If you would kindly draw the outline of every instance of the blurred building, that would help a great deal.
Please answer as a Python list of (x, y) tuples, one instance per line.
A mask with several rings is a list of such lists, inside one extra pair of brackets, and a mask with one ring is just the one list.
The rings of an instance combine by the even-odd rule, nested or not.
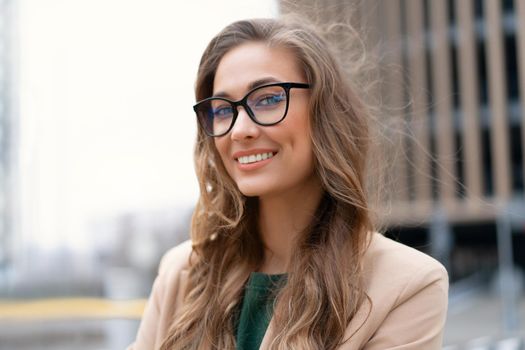
[(523, 287), (523, 271), (525, 267), (525, 194), (524, 190), (525, 90), (525, 0), (370, 0), (360, 1), (324, 0), (290, 1), (284, 0), (280, 2), (282, 12), (305, 16), (325, 27), (330, 24), (329, 31), (342, 62), (349, 65), (349, 74), (355, 74), (357, 80), (364, 78), (351, 68), (357, 46), (351, 43), (353, 33), (344, 27), (348, 22), (364, 33), (364, 45), (369, 54), (364, 60), (375, 65), (375, 73), (365, 72), (364, 80), (370, 88), (364, 96), (373, 107), (377, 107), (378, 130), (388, 143), (383, 150), (391, 164), (382, 170), (388, 186), (381, 191), (388, 196), (381, 198), (378, 215), (388, 234), (435, 256), (447, 267), (453, 284), (451, 296), (455, 296), (456, 286), (488, 287), (502, 292), (504, 316), (503, 328), (508, 331), (518, 329), (517, 303)]

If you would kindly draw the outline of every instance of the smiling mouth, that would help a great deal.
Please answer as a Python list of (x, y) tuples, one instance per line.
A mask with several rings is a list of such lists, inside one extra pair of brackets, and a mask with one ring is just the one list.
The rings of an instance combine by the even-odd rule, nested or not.
[(273, 157), (276, 154), (273, 152), (267, 152), (265, 153), (254, 154), (252, 155), (246, 156), (242, 156), (236, 159), (241, 164), (249, 164), (254, 163), (268, 159)]

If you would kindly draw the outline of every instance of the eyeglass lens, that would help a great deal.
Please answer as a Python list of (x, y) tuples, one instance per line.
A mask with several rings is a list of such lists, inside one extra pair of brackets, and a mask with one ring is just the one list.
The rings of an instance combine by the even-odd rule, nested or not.
[[(282, 120), (286, 112), (287, 106), (287, 94), (285, 89), (281, 86), (266, 86), (252, 91), (246, 98), (246, 104), (250, 110), (246, 110), (258, 124), (265, 125), (269, 125), (277, 123)], [(220, 135), (226, 133), (232, 125), (236, 113), (234, 105), (228, 101), (223, 99), (218, 98), (208, 100), (200, 104), (197, 111), (198, 116), (202, 125), (210, 135)]]

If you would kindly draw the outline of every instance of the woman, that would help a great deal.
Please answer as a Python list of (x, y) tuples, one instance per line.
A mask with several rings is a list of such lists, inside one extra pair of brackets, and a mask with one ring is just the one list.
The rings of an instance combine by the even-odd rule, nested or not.
[(201, 195), (192, 220), (191, 240), (171, 250), (163, 259), (135, 342), (129, 349), (374, 349), (440, 349), (447, 304), (448, 279), (445, 269), (432, 258), (375, 233), (365, 191), (368, 142), (367, 110), (351, 87), (326, 42), (312, 30), (304, 26), (270, 19), (234, 22), (215, 37), (204, 52), (198, 71), (195, 111), (200, 124), (195, 153)]

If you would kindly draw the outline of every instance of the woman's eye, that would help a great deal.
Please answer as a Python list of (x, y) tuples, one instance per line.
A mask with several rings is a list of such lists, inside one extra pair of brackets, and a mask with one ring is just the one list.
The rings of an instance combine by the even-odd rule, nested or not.
[(258, 100), (257, 106), (270, 106), (278, 104), (283, 101), (284, 101), (285, 97), (284, 94), (276, 94), (274, 95), (268, 95), (263, 97)]
[(225, 107), (221, 107), (215, 108), (213, 110), (213, 116), (223, 118), (230, 117), (233, 113), (231, 106), (223, 106)]

